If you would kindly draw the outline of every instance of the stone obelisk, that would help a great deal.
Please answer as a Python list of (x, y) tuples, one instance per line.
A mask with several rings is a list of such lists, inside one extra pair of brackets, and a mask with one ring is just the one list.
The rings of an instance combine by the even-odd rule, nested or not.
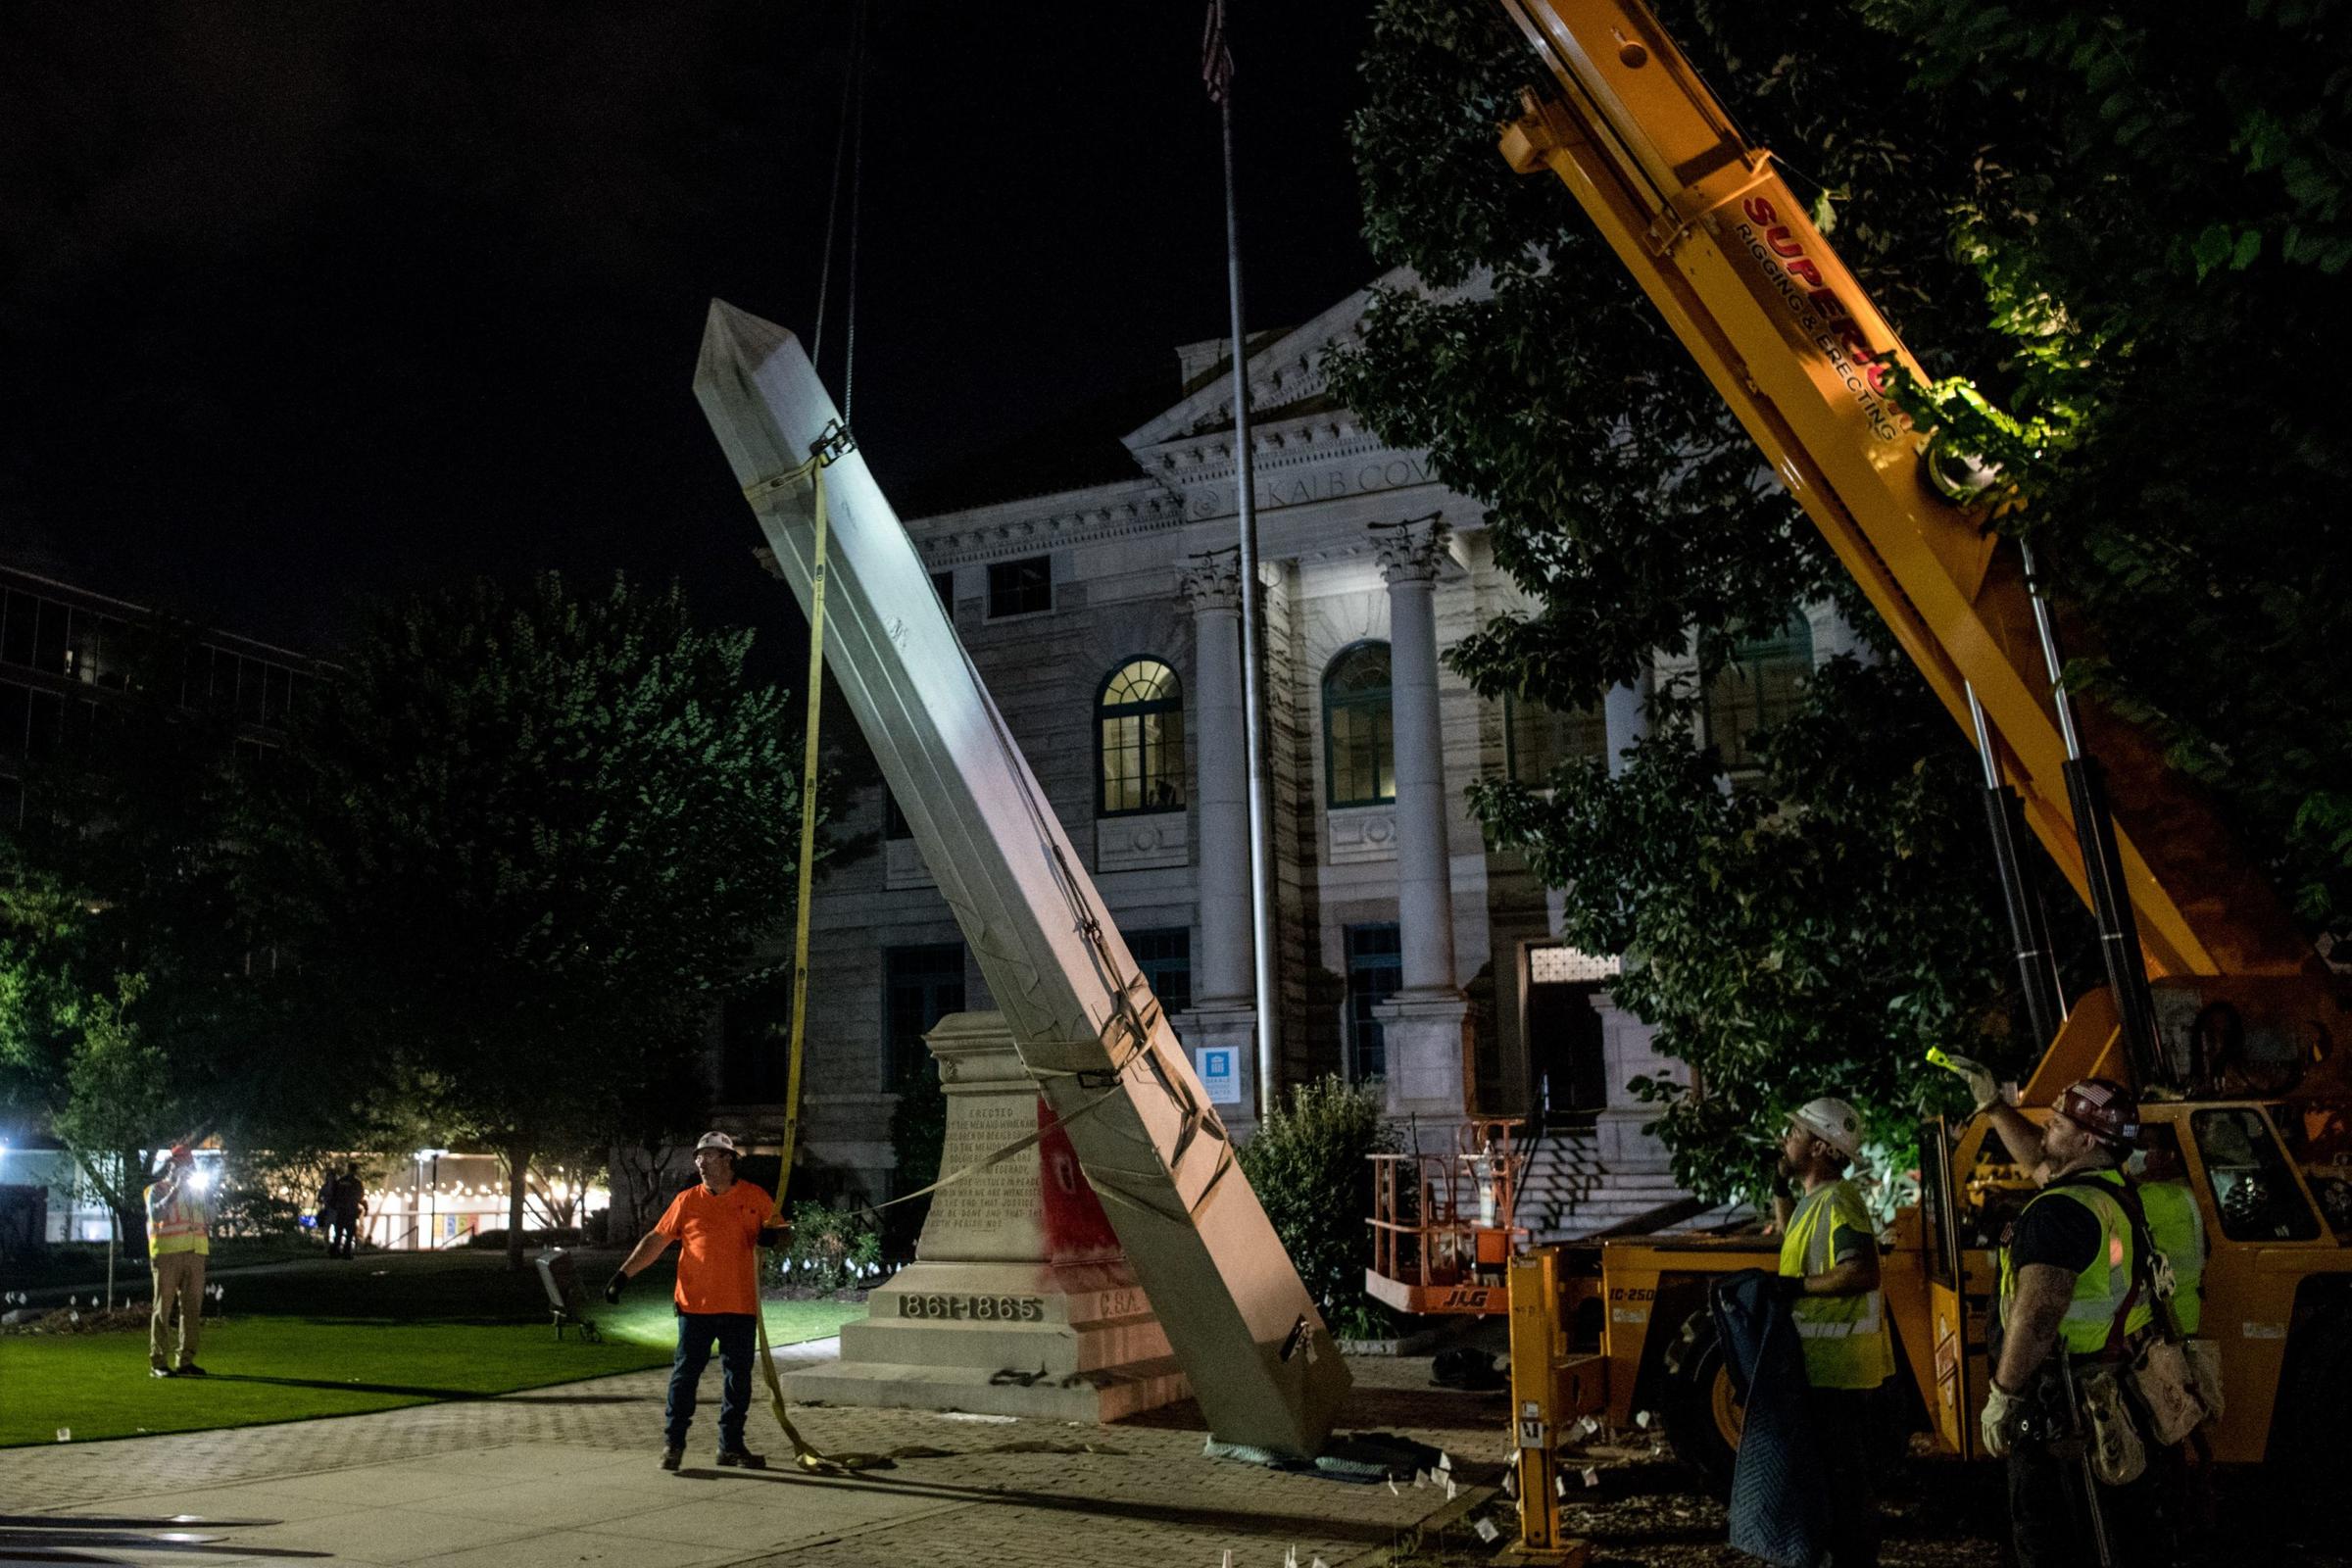
[(1235, 1158), (1223, 1125), (1034, 776), (948, 621), (922, 563), (855, 446), (838, 440), (839, 416), (796, 339), (779, 327), (714, 301), (704, 339), (695, 389), (786, 580), (806, 607), (814, 596), (814, 489), (805, 465), (822, 447), (836, 455), (821, 476), (831, 534), (825, 575), (828, 662), (1009, 1027), (1021, 1061), (1070, 1141), (1199, 1399), (1216, 1442), (1297, 1458), (1318, 1451), (1350, 1381), (1334, 1342)]

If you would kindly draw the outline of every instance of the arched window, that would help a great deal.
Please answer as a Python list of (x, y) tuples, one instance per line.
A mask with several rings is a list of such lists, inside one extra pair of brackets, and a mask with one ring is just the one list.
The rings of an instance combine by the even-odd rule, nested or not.
[(1343, 650), (1326, 668), (1322, 683), (1329, 806), (1344, 807), (1383, 804), (1396, 800), (1390, 649), (1387, 642), (1365, 641)]
[(1163, 662), (1144, 656), (1122, 662), (1104, 681), (1098, 700), (1098, 815), (1182, 810), (1186, 803), (1182, 701), (1177, 674)]

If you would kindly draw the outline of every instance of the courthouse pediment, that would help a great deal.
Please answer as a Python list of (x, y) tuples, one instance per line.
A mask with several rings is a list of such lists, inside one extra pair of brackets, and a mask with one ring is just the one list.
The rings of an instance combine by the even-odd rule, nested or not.
[[(1118, 440), (1139, 469), (1133, 479), (991, 503), (910, 520), (909, 526), (925, 556), (939, 562), (983, 560), (1124, 535), (1154, 532), (1234, 514), (1237, 502), (1231, 376), (1221, 341), (1179, 346), (1179, 366), (1189, 392)], [(1256, 335), (1250, 348), (1255, 480), (1259, 509), (1266, 514), (1378, 492), (1416, 488), (1434, 483), (1424, 452), (1395, 448), (1364, 426), (1330, 392), (1324, 363), (1329, 353), (1359, 338), (1375, 288), (1419, 286), (1409, 270), (1396, 269), (1298, 326)]]

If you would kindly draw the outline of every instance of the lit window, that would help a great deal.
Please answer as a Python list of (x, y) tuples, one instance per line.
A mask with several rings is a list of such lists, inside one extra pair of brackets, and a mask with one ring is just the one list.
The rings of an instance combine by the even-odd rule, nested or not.
[(1384, 642), (1361, 642), (1342, 651), (1327, 667), (1322, 683), (1329, 805), (1348, 807), (1393, 802), (1396, 797), (1390, 679), (1390, 646)]
[(1594, 705), (1569, 712), (1555, 710), (1536, 701), (1506, 694), (1503, 700), (1507, 776), (1515, 782), (1535, 788), (1545, 787), (1559, 767), (1570, 762), (1606, 762), (1608, 749), (1605, 716), (1601, 706)]
[(1098, 701), (1098, 813), (1103, 816), (1182, 809), (1186, 804), (1181, 691), (1175, 672), (1165, 663), (1148, 657), (1124, 662), (1104, 682)]
[(1622, 971), (1619, 957), (1609, 955), (1590, 955), (1569, 946), (1555, 945), (1528, 949), (1531, 984), (1569, 984), (1603, 980), (1617, 976)]

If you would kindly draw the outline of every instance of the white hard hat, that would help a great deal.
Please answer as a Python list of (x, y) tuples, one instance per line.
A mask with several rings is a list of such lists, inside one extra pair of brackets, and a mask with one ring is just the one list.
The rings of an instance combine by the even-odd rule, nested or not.
[(694, 1150), (698, 1153), (707, 1150), (718, 1150), (739, 1158), (741, 1151), (734, 1140), (722, 1131), (711, 1131), (701, 1136)]
[(1848, 1160), (1858, 1157), (1862, 1136), (1862, 1127), (1858, 1116), (1850, 1104), (1838, 1099), (1821, 1097), (1790, 1113), (1790, 1124), (1821, 1140)]

